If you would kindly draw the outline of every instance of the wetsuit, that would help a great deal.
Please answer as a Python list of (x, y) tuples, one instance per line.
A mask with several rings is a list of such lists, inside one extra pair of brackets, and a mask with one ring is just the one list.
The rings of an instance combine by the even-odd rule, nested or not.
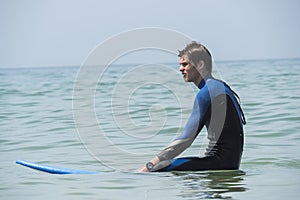
[[(156, 171), (167, 171), (176, 170), (180, 171), (184, 170), (210, 170), (233, 169), (238, 169), (240, 164), (243, 148), (244, 137), (243, 126), (246, 122), (243, 112), (237, 99), (237, 95), (227, 84), (208, 75), (199, 83), (198, 88), (200, 89), (196, 96), (192, 112), (181, 134), (167, 147), (157, 155), (160, 161), (170, 161), (171, 164)], [(175, 159), (173, 159), (190, 146), (197, 136), (203, 127), (206, 126), (208, 132), (207, 136), (209, 141), (209, 144), (204, 157), (186, 157)]]

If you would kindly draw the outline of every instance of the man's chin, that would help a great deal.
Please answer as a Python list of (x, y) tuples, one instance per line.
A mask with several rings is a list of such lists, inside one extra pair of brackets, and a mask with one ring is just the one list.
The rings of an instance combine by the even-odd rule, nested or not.
[(185, 82), (192, 82), (186, 77), (183, 78)]
[(183, 76), (183, 80), (186, 82), (188, 82), (188, 78), (185, 76)]

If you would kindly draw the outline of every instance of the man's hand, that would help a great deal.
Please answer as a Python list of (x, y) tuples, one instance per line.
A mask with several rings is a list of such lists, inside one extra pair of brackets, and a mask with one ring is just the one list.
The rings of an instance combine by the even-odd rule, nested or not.
[(149, 172), (149, 171), (145, 166), (143, 167), (138, 169), (137, 172)]

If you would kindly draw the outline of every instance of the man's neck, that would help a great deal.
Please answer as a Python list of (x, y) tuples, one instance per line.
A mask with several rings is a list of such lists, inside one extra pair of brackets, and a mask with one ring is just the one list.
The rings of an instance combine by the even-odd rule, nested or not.
[(201, 81), (203, 79), (200, 75), (197, 79), (197, 80), (194, 81), (194, 83), (197, 87)]
[(194, 81), (194, 83), (197, 87), (201, 81), (207, 76), (211, 73), (208, 72), (204, 72), (201, 74), (200, 72), (200, 74), (196, 81)]

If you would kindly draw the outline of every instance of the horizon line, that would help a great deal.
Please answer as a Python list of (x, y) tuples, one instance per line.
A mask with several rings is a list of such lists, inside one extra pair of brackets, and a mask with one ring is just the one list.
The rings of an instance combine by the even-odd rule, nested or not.
[[(12, 69), (10, 68), (16, 69), (23, 68), (21, 69), (32, 68), (64, 68), (75, 67), (79, 67), (83, 65), (81, 64), (65, 64), (61, 65), (41, 65), (39, 66), (35, 65), (29, 66), (31, 65), (17, 66), (0, 66), (0, 69)], [(263, 61), (274, 60), (295, 60), (300, 59), (300, 57), (290, 57), (288, 58), (268, 58), (262, 59), (264, 58), (258, 59), (240, 59), (234, 60), (230, 59), (226, 60), (214, 60), (212, 61), (216, 63), (229, 62), (246, 62), (244, 61), (251, 62)], [(144, 65), (146, 63), (116, 63), (119, 65), (139, 65), (143, 64)], [(170, 61), (166, 62), (162, 62), (159, 64), (174, 64), (177, 62), (173, 62)], [(152, 64), (154, 63), (149, 63)], [(93, 65), (96, 66), (98, 65)]]

